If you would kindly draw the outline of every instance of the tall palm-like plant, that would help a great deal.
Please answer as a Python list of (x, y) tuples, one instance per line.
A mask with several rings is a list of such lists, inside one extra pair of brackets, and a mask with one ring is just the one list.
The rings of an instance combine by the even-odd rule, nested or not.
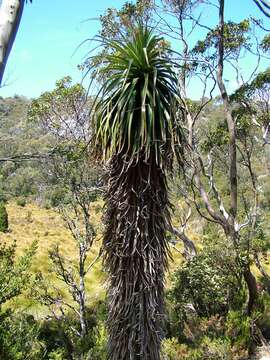
[(96, 147), (109, 162), (108, 176), (107, 207), (105, 221), (106, 228), (104, 238), (105, 263), (110, 275), (108, 328), (109, 332), (109, 360), (160, 360), (160, 345), (162, 337), (162, 326), (164, 315), (164, 273), (166, 269), (169, 251), (166, 239), (166, 230), (170, 223), (168, 192), (166, 176), (172, 169), (173, 160), (176, 155), (181, 160), (182, 148), (182, 134), (177, 119), (177, 109), (179, 105), (177, 93), (177, 80), (171, 64), (161, 48), (161, 40), (146, 28), (139, 26), (133, 31), (132, 38), (122, 42), (112, 41), (109, 45), (113, 49), (112, 54), (106, 57), (108, 79), (104, 85), (96, 107), (96, 118), (95, 129)]

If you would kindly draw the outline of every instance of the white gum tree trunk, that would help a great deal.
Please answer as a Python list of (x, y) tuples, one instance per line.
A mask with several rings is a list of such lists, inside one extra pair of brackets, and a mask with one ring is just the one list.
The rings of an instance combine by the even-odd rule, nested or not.
[(7, 61), (9, 55), (18, 30), (25, 2), (25, 0), (0, 0), (0, 88), (1, 86), (4, 72)]

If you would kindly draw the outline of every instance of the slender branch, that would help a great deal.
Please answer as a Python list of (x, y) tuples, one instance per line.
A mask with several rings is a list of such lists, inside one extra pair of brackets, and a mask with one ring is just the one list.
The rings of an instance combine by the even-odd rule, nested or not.
[(254, 2), (261, 11), (266, 17), (270, 18), (270, 7), (269, 3), (264, 0), (253, 0)]
[(232, 218), (232, 223), (235, 219), (237, 214), (237, 207), (238, 203), (237, 199), (238, 195), (237, 167), (236, 136), (235, 124), (232, 115), (232, 113), (228, 95), (225, 87), (223, 79), (224, 59), (224, 0), (219, 0), (219, 30), (218, 53), (218, 62), (217, 77), (217, 81), (223, 101), (225, 109), (226, 117), (229, 133), (229, 150), (230, 172), (230, 185), (231, 195), (230, 214)]

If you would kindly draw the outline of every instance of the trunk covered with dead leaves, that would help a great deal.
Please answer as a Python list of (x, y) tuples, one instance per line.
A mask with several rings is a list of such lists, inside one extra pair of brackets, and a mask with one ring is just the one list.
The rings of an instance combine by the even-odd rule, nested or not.
[(123, 156), (119, 155), (112, 158), (109, 170), (109, 184), (107, 196), (106, 229), (104, 240), (105, 264), (110, 273), (109, 312), (108, 324), (110, 336), (109, 341), (109, 359), (114, 360), (160, 360), (160, 345), (162, 337), (162, 325), (164, 317), (164, 304), (163, 300), (164, 288), (164, 272), (167, 266), (168, 248), (165, 233), (170, 218), (166, 179), (163, 171), (155, 165), (155, 161), (151, 158), (147, 163), (142, 160), (130, 162), (123, 160)]

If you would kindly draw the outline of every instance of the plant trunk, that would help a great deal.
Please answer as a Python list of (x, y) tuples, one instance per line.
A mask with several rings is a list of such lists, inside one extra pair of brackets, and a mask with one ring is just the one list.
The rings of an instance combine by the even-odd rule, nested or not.
[(81, 245), (80, 243), (80, 250), (79, 269), (80, 281), (79, 290), (80, 288), (79, 295), (79, 309), (80, 317), (81, 335), (82, 339), (88, 332), (86, 319), (85, 302), (85, 272), (84, 268), (85, 256), (85, 248), (82, 243)]
[(184, 251), (183, 255), (186, 260), (192, 260), (197, 254), (197, 249), (195, 244), (191, 239), (186, 236), (184, 232), (181, 231), (174, 227), (172, 229), (173, 234), (177, 236), (183, 243), (184, 247)]
[(248, 298), (247, 311), (248, 315), (251, 315), (253, 311), (257, 301), (258, 297), (257, 285), (256, 280), (250, 269), (250, 267), (248, 264), (244, 270), (244, 273), (243, 273), (246, 284), (247, 284), (248, 292), (249, 297)]
[(23, 11), (25, 0), (2, 0), (0, 8), (0, 85), (1, 87), (4, 72), (8, 57), (15, 39), (20, 22)]
[(229, 164), (230, 168), (229, 172), (230, 180), (230, 196), (231, 200), (230, 203), (230, 207), (231, 223), (233, 223), (235, 219), (237, 214), (238, 201), (238, 192), (237, 169), (237, 156), (236, 137), (236, 133), (235, 122), (232, 115), (232, 110), (229, 99), (228, 94), (224, 82), (223, 78), (224, 64), (224, 37), (225, 39), (224, 30), (224, 0), (219, 0), (219, 30), (218, 53), (217, 80), (217, 82), (223, 102), (225, 110), (226, 118), (229, 134)]
[(109, 333), (109, 360), (160, 360), (160, 346), (163, 334), (164, 308), (163, 296), (164, 292), (164, 273), (167, 266), (168, 246), (165, 235), (170, 222), (169, 205), (167, 194), (167, 185), (164, 172), (156, 165), (154, 157), (147, 164), (143, 159), (135, 160), (131, 163), (125, 162), (122, 156), (118, 155), (111, 160), (109, 174), (109, 185), (107, 196), (106, 229), (104, 239), (105, 264), (110, 274), (110, 286), (108, 295), (109, 307), (108, 327)]

